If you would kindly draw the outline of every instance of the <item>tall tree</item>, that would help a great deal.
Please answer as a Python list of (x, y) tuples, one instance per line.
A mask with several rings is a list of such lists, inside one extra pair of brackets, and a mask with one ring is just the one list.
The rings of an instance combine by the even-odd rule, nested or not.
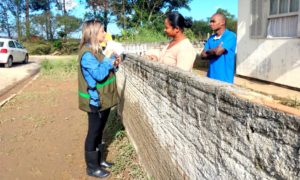
[(46, 37), (46, 39), (48, 35), (47, 34), (47, 28), (48, 28), (46, 24), (47, 20), (47, 18), (43, 12), (42, 14), (34, 15), (33, 15), (31, 19), (32, 21), (32, 23), (35, 28), (31, 30), (33, 31), (35, 35), (40, 35), (38, 36)]
[(189, 9), (188, 3), (192, 0), (120, 0), (86, 0), (87, 6), (91, 9), (93, 13), (87, 13), (85, 18), (96, 18), (100, 19), (103, 23), (106, 29), (108, 23), (112, 21), (112, 17), (113, 15), (117, 17), (117, 24), (122, 26), (124, 28), (129, 28), (143, 26), (147, 25), (156, 27), (152, 25), (158, 24), (157, 22), (161, 23), (161, 20), (165, 13), (165, 12), (169, 12), (181, 8), (185, 8)]
[(212, 33), (211, 32), (211, 30), (209, 26), (209, 18), (206, 19), (208, 20), (199, 20), (193, 21), (193, 27), (192, 25), (191, 29), (194, 33), (195, 34), (197, 39), (199, 39), (204, 40), (208, 38), (208, 34)]
[(63, 29), (63, 31), (59, 32), (60, 36), (64, 37), (66, 38), (68, 34), (77, 30), (80, 26), (82, 22), (81, 21), (81, 20), (74, 16), (64, 15), (60, 16), (57, 16), (56, 21), (57, 19), (57, 25)]
[(124, 19), (127, 21), (126, 25), (129, 29), (131, 27), (148, 26), (157, 27), (153, 25), (160, 24), (163, 17), (164, 16), (166, 12), (167, 13), (171, 11), (178, 10), (179, 8), (183, 8), (190, 9), (188, 5), (191, 0), (133, 0), (129, 1), (124, 1), (117, 3), (115, 0), (113, 12), (118, 18), (118, 24), (121, 25), (125, 26)]
[(124, 29), (128, 28), (127, 27), (127, 23), (129, 19), (130, 13), (132, 12), (131, 10), (131, 6), (132, 8), (130, 1), (126, 0), (112, 0), (110, 5), (111, 9), (112, 15), (116, 16), (117, 22), (117, 24), (121, 26)]
[(46, 27), (46, 35), (47, 39), (53, 39), (53, 35), (52, 22), (53, 19), (52, 14), (50, 10), (51, 10), (51, 4), (57, 2), (54, 0), (31, 0), (31, 2), (30, 4), (32, 9), (35, 11), (41, 10), (45, 12), (43, 14), (45, 15), (46, 19), (45, 23)]
[(26, 22), (26, 39), (27, 41), (30, 40), (30, 28), (29, 13), (29, 0), (26, 0), (26, 16), (25, 14)]
[(6, 3), (6, 6), (7, 8), (15, 18), (16, 22), (16, 26), (18, 39), (20, 42), (22, 38), (21, 17), (22, 11), (24, 8), (24, 0), (3, 0), (2, 3)]
[(107, 26), (111, 19), (112, 11), (112, 7), (115, 2), (115, 0), (86, 0), (87, 6), (92, 9), (92, 12), (94, 13), (86, 13), (86, 18), (96, 18), (102, 21), (103, 22), (105, 31), (107, 30)]
[(2, 1), (1, 3), (0, 1), (0, 11), (4, 13), (1, 13), (0, 16), (0, 29), (2, 32), (6, 31), (9, 38), (10, 36), (11, 38), (11, 25), (9, 21), (7, 10), (7, 8), (6, 4)]
[(67, 15), (66, 0), (56, 0), (56, 5), (60, 11), (61, 10), (62, 10), (62, 14), (65, 15)]
[(66, 2), (67, 1), (63, 0), (62, 5), (63, 3), (63, 14), (66, 15), (67, 13), (66, 6)]

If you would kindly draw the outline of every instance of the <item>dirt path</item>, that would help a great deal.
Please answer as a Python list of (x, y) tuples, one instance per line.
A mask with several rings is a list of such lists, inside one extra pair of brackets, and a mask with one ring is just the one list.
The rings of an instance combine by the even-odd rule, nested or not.
[[(95, 179), (85, 176), (85, 163), (83, 157), (83, 144), (86, 133), (87, 122), (85, 113), (78, 110), (77, 105), (77, 82), (75, 78), (67, 78), (66, 80), (50, 79), (39, 77), (20, 94), (0, 109), (0, 180), (17, 179), (27, 180), (40, 179)], [(108, 159), (112, 160), (113, 155), (110, 151)], [(113, 176), (108, 179), (114, 179)]]

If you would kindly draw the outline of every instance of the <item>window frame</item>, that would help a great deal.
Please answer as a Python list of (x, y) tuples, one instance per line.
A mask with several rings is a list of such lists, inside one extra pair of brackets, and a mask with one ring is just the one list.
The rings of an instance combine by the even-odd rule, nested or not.
[[(271, 9), (270, 8), (271, 4), (271, 0), (269, 0), (268, 7), (268, 14), (266, 27), (267, 25), (268, 27), (268, 23), (269, 19), (273, 19), (277, 18), (293, 16), (298, 16), (298, 22), (297, 27), (298, 25), (297, 32), (296, 36), (292, 37), (265, 37), (268, 39), (274, 39), (291, 38), (300, 38), (300, 0), (298, 6), (298, 11), (296, 12), (280, 13), (279, 14), (280, 6), (280, 0), (277, 1), (277, 7), (276, 14), (270, 14)], [(290, 6), (291, 0), (288, 0), (288, 11), (290, 11)], [(265, 33), (268, 34), (268, 32)]]

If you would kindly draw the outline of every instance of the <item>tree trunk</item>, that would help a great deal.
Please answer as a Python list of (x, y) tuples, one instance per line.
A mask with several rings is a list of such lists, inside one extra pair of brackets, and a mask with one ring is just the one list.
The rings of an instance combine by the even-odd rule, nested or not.
[(63, 0), (63, 14), (66, 15), (67, 13), (66, 9), (65, 0)]
[(26, 0), (26, 40), (29, 41), (30, 41), (30, 29), (29, 14), (29, 0)]
[(122, 0), (122, 7), (123, 21), (123, 29), (125, 29), (126, 25), (126, 14), (125, 5), (126, 1), (124, 0)]
[(46, 15), (45, 28), (46, 26), (45, 30), (46, 34), (46, 39), (49, 40), (49, 33), (50, 35), (49, 30), (49, 16), (47, 11), (45, 14)]
[(8, 37), (11, 38), (10, 25), (8, 20), (8, 16), (7, 11), (3, 10), (6, 8), (1, 4), (0, 5), (1, 6), (3, 11), (3, 16), (2, 14), (3, 19), (4, 27), (7, 32)]
[(104, 3), (104, 28), (105, 32), (107, 32), (108, 18), (108, 7), (107, 0), (105, 0)]
[(51, 19), (52, 21), (51, 12), (49, 11), (48, 19), (49, 27), (48, 25), (49, 30), (49, 34), (50, 40), (53, 40), (53, 32), (52, 27), (52, 23)]
[(53, 40), (52, 24), (51, 19), (51, 6), (50, 8), (51, 1), (49, 0), (47, 2), (47, 10), (46, 15), (47, 13), (47, 18), (46, 23), (48, 23), (47, 30), (47, 35), (48, 33), (47, 38), (48, 39)]
[(11, 37), (10, 26), (8, 19), (8, 16), (6, 11), (5, 13), (5, 18), (6, 26), (5, 26), (7, 31), (8, 37), (12, 38)]
[(21, 25), (20, 21), (21, 7), (19, 6), (21, 6), (19, 3), (17, 8), (16, 15), (16, 23), (17, 29), (18, 41), (21, 41), (22, 39), (22, 33), (21, 27), (20, 23)]
[(22, 33), (20, 24), (20, 20), (19, 13), (16, 17), (16, 23), (17, 29), (18, 41), (21, 41), (22, 39)]

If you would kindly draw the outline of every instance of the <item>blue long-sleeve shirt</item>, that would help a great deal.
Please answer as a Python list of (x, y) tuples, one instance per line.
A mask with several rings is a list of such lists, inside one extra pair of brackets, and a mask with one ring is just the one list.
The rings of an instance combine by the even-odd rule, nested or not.
[[(105, 57), (100, 63), (93, 54), (89, 52), (85, 52), (82, 57), (81, 60), (82, 73), (87, 83), (90, 88), (95, 88), (97, 83), (97, 81), (101, 81), (108, 75), (110, 70), (114, 68), (113, 63), (113, 59), (110, 59)], [(96, 90), (89, 89), (88, 92), (90, 96), (90, 104), (94, 106), (99, 107), (100, 105), (100, 101), (98, 93)]]

